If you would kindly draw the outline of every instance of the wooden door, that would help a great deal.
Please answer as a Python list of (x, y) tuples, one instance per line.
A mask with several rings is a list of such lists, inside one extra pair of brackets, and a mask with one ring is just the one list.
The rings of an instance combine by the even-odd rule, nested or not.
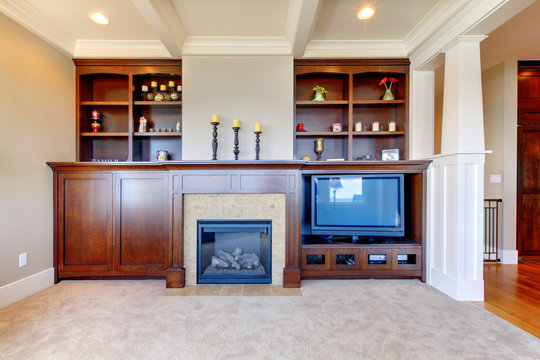
[(57, 268), (59, 277), (76, 276), (83, 271), (88, 276), (98, 275), (108, 271), (112, 271), (113, 257), (112, 237), (113, 233), (112, 226), (112, 174), (101, 172), (84, 172), (79, 173), (60, 173), (58, 179), (57, 254)]
[(518, 210), (517, 233), (518, 251), (520, 256), (533, 256), (540, 255), (540, 146), (540, 125), (518, 126)]
[(124, 272), (128, 275), (150, 275), (153, 270), (156, 276), (162, 275), (166, 267), (167, 252), (169, 239), (169, 218), (168, 181), (167, 172), (135, 172), (133, 173), (119, 173), (116, 178), (115, 225), (115, 269)]
[(540, 61), (518, 61), (518, 158), (517, 221), (517, 246), (519, 256), (540, 256), (540, 130)]

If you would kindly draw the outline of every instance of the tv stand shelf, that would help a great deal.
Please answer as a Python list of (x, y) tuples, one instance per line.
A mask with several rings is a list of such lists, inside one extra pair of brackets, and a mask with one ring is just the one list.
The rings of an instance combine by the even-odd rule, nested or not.
[(406, 241), (390, 241), (386, 243), (306, 243), (302, 245), (302, 260), (301, 264), (302, 278), (309, 279), (334, 278), (411, 278), (422, 277), (422, 245), (415, 242)]

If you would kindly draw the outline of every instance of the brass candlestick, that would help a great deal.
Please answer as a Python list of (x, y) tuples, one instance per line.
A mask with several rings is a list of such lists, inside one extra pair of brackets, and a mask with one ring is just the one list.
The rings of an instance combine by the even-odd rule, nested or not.
[(217, 160), (217, 152), (218, 144), (217, 137), (218, 133), (217, 131), (217, 127), (219, 124), (219, 122), (211, 122), (211, 123), (213, 126), (213, 135), (212, 146), (213, 156), (212, 160)]
[(234, 136), (234, 148), (233, 152), (235, 157), (235, 160), (238, 160), (239, 150), (239, 142), (238, 137), (239, 127), (237, 127), (233, 126)]
[(314, 142), (315, 146), (314, 147), (314, 151), (317, 155), (317, 160), (321, 160), (321, 156), (324, 150), (324, 139), (322, 138), (316, 138)]
[(255, 145), (255, 149), (256, 155), (255, 160), (260, 160), (259, 156), (260, 150), (260, 135), (262, 131), (254, 131), (254, 132), (256, 136)]

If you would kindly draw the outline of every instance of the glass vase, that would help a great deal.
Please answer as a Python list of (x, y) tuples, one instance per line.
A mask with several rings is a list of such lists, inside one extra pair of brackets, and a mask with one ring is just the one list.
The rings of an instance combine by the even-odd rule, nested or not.
[(391, 90), (392, 89), (386, 89), (385, 93), (383, 97), (383, 100), (394, 100), (395, 98)]

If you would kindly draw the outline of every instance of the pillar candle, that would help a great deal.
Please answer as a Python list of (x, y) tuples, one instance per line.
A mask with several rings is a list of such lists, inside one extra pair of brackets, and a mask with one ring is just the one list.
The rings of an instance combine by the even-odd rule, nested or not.
[(212, 122), (215, 123), (219, 123), (220, 121), (219, 119), (219, 115), (217, 114), (212, 114)]
[(240, 120), (238, 119), (233, 119), (233, 127), (238, 127), (239, 129), (240, 125)]
[(262, 127), (260, 123), (255, 123), (254, 130), (256, 132), (262, 132)]

